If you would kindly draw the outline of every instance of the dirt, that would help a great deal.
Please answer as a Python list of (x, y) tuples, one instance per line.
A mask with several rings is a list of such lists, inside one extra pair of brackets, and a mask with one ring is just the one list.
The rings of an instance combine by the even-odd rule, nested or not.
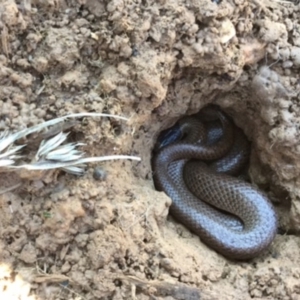
[[(142, 299), (186, 299), (265, 299), (300, 300), (300, 240), (298, 234), (300, 230), (300, 117), (299, 92), (300, 42), (299, 5), (294, 1), (230, 0), (174, 0), (170, 1), (134, 0), (42, 0), (3, 0), (0, 4), (0, 85), (0, 129), (15, 131), (60, 116), (77, 112), (101, 112), (121, 115), (129, 118), (129, 122), (104, 118), (86, 119), (72, 128), (72, 138), (86, 144), (83, 148), (89, 156), (120, 154), (139, 155), (142, 162), (116, 161), (89, 165), (86, 174), (80, 177), (61, 172), (42, 181), (24, 179), (20, 188), (0, 195), (0, 299)], [(203, 244), (200, 239), (167, 214), (171, 201), (165, 194), (154, 190), (150, 161), (152, 148), (160, 131), (170, 126), (183, 115), (195, 113), (208, 103), (215, 103), (221, 106), (245, 132), (252, 143), (250, 174), (252, 181), (267, 193), (274, 204), (280, 218), (279, 232), (270, 248), (260, 256), (248, 262), (235, 262), (225, 258)], [(6, 188), (21, 182), (18, 174), (2, 172), (0, 176), (1, 187)], [(98, 167), (106, 176), (93, 176)]]

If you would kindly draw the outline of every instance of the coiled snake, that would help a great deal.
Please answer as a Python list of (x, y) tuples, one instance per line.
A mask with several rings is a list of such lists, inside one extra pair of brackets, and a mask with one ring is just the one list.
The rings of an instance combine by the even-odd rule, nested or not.
[(277, 218), (274, 210), (266, 195), (250, 184), (238, 178), (232, 176), (240, 172), (248, 161), (250, 145), (241, 129), (235, 127), (227, 115), (215, 106), (209, 106), (200, 111), (197, 117), (186, 117), (179, 121), (176, 126), (166, 131), (159, 137), (152, 163), (154, 183), (157, 189), (166, 193), (172, 200), (170, 211), (173, 216), (200, 237), (202, 241), (221, 254), (232, 259), (249, 259), (255, 257), (268, 247), (275, 237), (277, 229)]

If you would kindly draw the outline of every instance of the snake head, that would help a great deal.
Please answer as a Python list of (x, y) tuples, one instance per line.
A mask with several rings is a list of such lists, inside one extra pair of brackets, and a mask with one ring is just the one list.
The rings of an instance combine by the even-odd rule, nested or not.
[(170, 128), (167, 129), (162, 131), (159, 135), (156, 143), (154, 149), (154, 151), (157, 151), (181, 139), (183, 134), (181, 130), (180, 125), (176, 123), (175, 125)]

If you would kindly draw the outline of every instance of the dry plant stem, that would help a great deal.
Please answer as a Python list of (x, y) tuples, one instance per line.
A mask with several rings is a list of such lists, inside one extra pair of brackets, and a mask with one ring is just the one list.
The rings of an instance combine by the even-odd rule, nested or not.
[(7, 188), (5, 189), (0, 190), (0, 195), (1, 195), (16, 189), (20, 187), (22, 184), (23, 183), (19, 183), (15, 185)]
[(76, 114), (71, 114), (61, 117), (47, 121), (41, 124), (35, 125), (31, 127), (22, 130), (9, 136), (10, 138), (11, 143), (17, 140), (30, 134), (41, 130), (49, 126), (51, 126), (63, 121), (69, 118), (91, 117), (109, 117), (123, 120), (127, 121), (129, 119), (127, 118), (111, 114), (95, 113), (74, 113)]
[[(111, 114), (95, 113), (75, 113), (47, 121), (41, 124), (39, 124), (12, 134), (3, 133), (0, 142), (0, 151), (5, 152), (0, 155), (0, 166), (13, 169), (42, 170), (46, 170), (58, 168), (63, 168), (90, 162), (114, 159), (126, 159), (141, 160), (136, 157), (131, 158), (130, 156), (113, 156), (89, 158), (79, 158), (84, 154), (74, 148), (82, 144), (71, 144), (63, 149), (59, 149), (53, 154), (64, 154), (64, 158), (66, 158), (66, 151), (73, 155), (69, 159), (63, 159), (63, 161), (53, 161), (44, 159), (37, 162), (33, 162), (30, 164), (26, 164), (19, 166), (14, 166), (15, 160), (21, 156), (15, 154), (25, 145), (14, 147), (13, 145), (15, 141), (28, 135), (42, 130), (48, 127), (64, 121), (71, 118), (90, 117), (109, 117), (127, 121), (127, 118)], [(36, 156), (36, 161), (43, 151), (49, 152), (45, 148), (51, 148), (50, 150), (54, 149), (62, 143), (66, 139), (67, 135), (60, 133), (50, 141), (46, 142), (41, 146)]]
[(77, 165), (87, 163), (104, 161), (111, 160), (115, 160), (126, 159), (140, 161), (141, 159), (140, 157), (123, 155), (111, 155), (113, 156), (93, 157), (89, 157), (80, 159), (75, 161), (67, 162), (52, 162), (42, 161), (37, 163), (31, 164), (26, 164), (18, 166), (9, 166), (9, 168), (14, 169), (18, 169), (37, 170), (47, 170), (59, 168), (65, 168), (65, 167)]

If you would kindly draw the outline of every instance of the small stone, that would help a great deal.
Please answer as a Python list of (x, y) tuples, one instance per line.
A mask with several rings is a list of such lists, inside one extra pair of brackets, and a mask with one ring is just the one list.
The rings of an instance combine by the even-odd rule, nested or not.
[(93, 178), (96, 180), (103, 181), (107, 178), (107, 172), (103, 169), (99, 167), (96, 167), (94, 170), (93, 174)]
[(26, 263), (31, 264), (36, 262), (36, 249), (30, 244), (26, 244), (23, 248), (19, 256), (19, 259)]

